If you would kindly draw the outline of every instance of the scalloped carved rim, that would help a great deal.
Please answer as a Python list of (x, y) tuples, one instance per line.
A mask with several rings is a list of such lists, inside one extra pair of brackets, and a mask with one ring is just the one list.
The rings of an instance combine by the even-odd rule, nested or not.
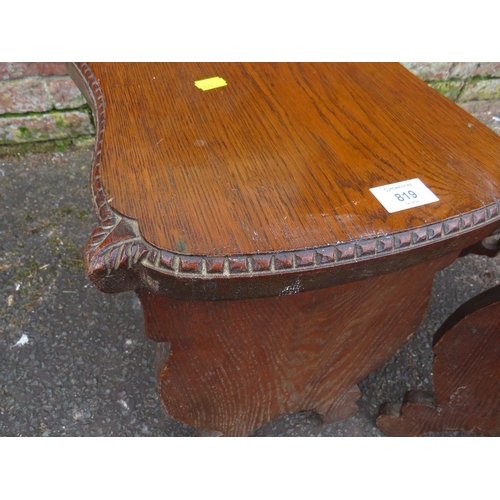
[[(89, 276), (104, 271), (108, 277), (120, 269), (130, 269), (140, 264), (163, 274), (193, 278), (208, 278), (256, 275), (269, 275), (313, 269), (323, 269), (400, 253), (459, 236), (500, 220), (500, 201), (479, 209), (447, 219), (442, 222), (419, 227), (414, 229), (351, 242), (342, 242), (332, 245), (295, 251), (218, 257), (186, 255), (157, 248), (142, 237), (136, 220), (117, 213), (108, 204), (101, 181), (100, 165), (105, 126), (105, 103), (99, 84), (87, 63), (75, 63), (74, 67), (86, 85), (96, 119), (97, 131), (91, 180), (93, 201), (100, 225), (92, 234), (86, 249), (86, 262)], [(100, 287), (97, 279), (92, 281)], [(124, 289), (132, 289), (131, 284)]]

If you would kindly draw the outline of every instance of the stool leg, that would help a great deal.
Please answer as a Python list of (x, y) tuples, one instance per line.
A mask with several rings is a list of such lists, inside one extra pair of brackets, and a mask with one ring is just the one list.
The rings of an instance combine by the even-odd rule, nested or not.
[(382, 406), (377, 422), (378, 427), (387, 434), (393, 436), (417, 436), (432, 432), (443, 432), (461, 430), (475, 435), (500, 436), (500, 285), (463, 304), (442, 326), (436, 334), (434, 341), (435, 360), (433, 369), (435, 393), (435, 403), (430, 394), (424, 394), (420, 391), (410, 391), (406, 394), (403, 405), (387, 404)]
[(243, 300), (205, 301), (181, 301), (139, 289), (138, 294), (144, 309), (147, 335), (155, 341), (166, 342), (158, 367), (158, 385), (163, 404), (169, 416), (196, 427), (230, 436), (250, 435), (257, 428), (284, 413), (315, 409), (328, 422), (346, 418), (358, 410), (355, 401), (360, 394), (355, 385), (385, 361), (409, 338), (419, 325), (426, 311), (435, 272), (449, 263), (449, 257), (393, 273), (335, 287), (283, 296)]

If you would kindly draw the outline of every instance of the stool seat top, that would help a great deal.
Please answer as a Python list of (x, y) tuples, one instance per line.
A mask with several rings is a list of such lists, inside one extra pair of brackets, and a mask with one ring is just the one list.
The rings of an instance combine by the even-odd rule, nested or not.
[[(378, 240), (413, 230), (427, 230), (444, 222), (488, 207), (488, 216), (497, 216), (500, 196), (500, 137), (397, 63), (79, 63), (76, 81), (93, 104), (102, 139), (97, 150), (99, 171), (94, 174), (94, 184), (103, 190), (105, 201), (113, 211), (135, 221), (141, 236), (152, 247), (179, 256), (222, 258), (325, 249), (341, 244)], [(392, 203), (410, 201), (408, 208), (390, 211), (371, 189), (401, 183), (402, 192), (391, 190), (382, 195)], [(428, 189), (426, 201), (412, 206), (416, 182)]]
[[(387, 234), (440, 221), (496, 201), (500, 196), (500, 142), (497, 136), (397, 64), (179, 64), (98, 64), (89, 64), (102, 89), (105, 105), (106, 127), (102, 153), (101, 176), (107, 199), (115, 210), (137, 220), (143, 238), (159, 248), (187, 254), (221, 256), (314, 248)], [(369, 189), (417, 178), (437, 196), (438, 202), (389, 214)], [(194, 82), (218, 76), (228, 84), (207, 90), (199, 89)]]

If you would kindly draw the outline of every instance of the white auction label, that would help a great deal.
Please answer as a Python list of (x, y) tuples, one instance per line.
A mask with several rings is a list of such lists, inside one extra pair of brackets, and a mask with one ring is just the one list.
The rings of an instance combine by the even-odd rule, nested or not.
[(409, 180), (369, 189), (373, 194), (389, 213), (392, 213), (428, 204), (433, 203), (439, 200), (431, 190), (419, 179), (417, 178)]

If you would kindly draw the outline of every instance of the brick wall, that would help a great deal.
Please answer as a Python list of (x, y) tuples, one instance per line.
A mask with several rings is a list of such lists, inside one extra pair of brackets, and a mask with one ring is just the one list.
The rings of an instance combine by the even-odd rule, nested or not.
[(84, 98), (67, 74), (64, 63), (0, 63), (0, 146), (4, 147), (20, 146), (45, 145), (50, 149), (71, 145), (90, 146), (95, 132), (89, 108)]
[(470, 62), (466, 63), (454, 62), (437, 62), (433, 63), (413, 62), (402, 64), (408, 69), (425, 81), (436, 90), (455, 102), (495, 131), (500, 135), (500, 62)]
[[(49, 148), (73, 146), (90, 147), (95, 132), (89, 109), (83, 97), (66, 73), (66, 69), (64, 63), (0, 63), (0, 149), (27, 146), (31, 151), (34, 145), (45, 145)], [(442, 94), (454, 101), (500, 134), (500, 63), (463, 63), (441, 62), (429, 63), (414, 62), (402, 64)]]

